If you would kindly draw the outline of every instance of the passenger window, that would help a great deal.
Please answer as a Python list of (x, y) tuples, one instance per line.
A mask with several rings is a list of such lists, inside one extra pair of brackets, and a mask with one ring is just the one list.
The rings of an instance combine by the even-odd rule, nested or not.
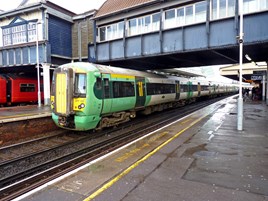
[(110, 98), (110, 94), (109, 83), (109, 79), (108, 78), (104, 78), (103, 80), (104, 84), (103, 82), (104, 86), (104, 98)]
[(34, 92), (35, 90), (35, 84), (20, 84), (20, 92)]
[(101, 90), (102, 85), (100, 84), (102, 84), (101, 79), (102, 78), (97, 78), (96, 85), (97, 90)]
[(129, 97), (135, 96), (135, 94), (134, 83), (132, 82), (124, 82), (117, 81), (113, 82), (113, 96), (114, 98)]

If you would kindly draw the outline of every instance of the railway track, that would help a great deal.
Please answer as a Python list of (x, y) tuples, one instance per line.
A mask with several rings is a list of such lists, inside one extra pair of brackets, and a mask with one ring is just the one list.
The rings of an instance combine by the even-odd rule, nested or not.
[[(0, 200), (10, 200), (31, 190), (45, 183), (85, 164), (102, 155), (128, 143), (136, 139), (165, 125), (217, 101), (221, 98), (217, 98), (215, 99), (206, 101), (180, 108), (180, 112), (178, 114), (178, 109), (170, 110), (163, 113), (157, 113), (146, 117), (142, 117), (117, 127), (106, 131), (86, 133), (80, 132), (81, 138), (58, 146), (35, 153), (30, 156), (10, 160), (2, 161), (0, 165)], [(11, 171), (7, 169), (13, 169)]]

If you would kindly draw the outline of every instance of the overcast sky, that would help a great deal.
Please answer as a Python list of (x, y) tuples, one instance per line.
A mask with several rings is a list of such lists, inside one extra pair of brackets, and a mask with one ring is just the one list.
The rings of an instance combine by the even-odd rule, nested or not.
[[(99, 9), (99, 7), (106, 1), (104, 0), (49, 0), (52, 2), (73, 12), (79, 14), (92, 9)], [(15, 9), (22, 1), (23, 0), (0, 0), (0, 10), (8, 11), (9, 10)]]

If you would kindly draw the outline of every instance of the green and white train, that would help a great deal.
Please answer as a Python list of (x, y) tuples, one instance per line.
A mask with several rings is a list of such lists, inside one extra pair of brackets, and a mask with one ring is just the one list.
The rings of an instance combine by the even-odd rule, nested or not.
[(136, 117), (136, 113), (140, 112), (147, 115), (156, 111), (161, 111), (167, 108), (176, 107), (186, 103), (195, 101), (197, 98), (206, 96), (210, 98), (220, 95), (234, 93), (238, 90), (236, 86), (230, 84), (214, 83), (207, 81), (190, 80), (182, 77), (161, 75), (140, 71), (88, 63), (78, 62), (63, 65), (55, 69), (53, 77), (51, 98), (52, 116), (55, 123), (60, 127), (73, 130), (81, 130), (99, 129), (120, 124)]

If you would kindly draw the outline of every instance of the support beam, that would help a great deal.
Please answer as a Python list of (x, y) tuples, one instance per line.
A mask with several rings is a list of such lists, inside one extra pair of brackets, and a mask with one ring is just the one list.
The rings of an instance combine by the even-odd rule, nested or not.
[(242, 76), (243, 58), (243, 35), (244, 37), (243, 28), (243, 0), (239, 0), (240, 19), (240, 25), (239, 42), (239, 62), (240, 66), (239, 73), (239, 93), (238, 104), (237, 109), (238, 107), (237, 114), (237, 130), (242, 131), (243, 129), (243, 105), (242, 88)]
[(45, 106), (50, 105), (50, 64), (44, 63), (42, 64), (43, 70), (43, 82), (44, 98), (44, 104)]
[(267, 66), (267, 70), (266, 73), (267, 71), (266, 78), (266, 103), (268, 107), (268, 62), (266, 62)]
[(265, 85), (266, 81), (266, 75), (263, 75), (262, 80), (262, 100), (265, 101), (265, 90), (266, 92), (265, 88), (266, 89)]

